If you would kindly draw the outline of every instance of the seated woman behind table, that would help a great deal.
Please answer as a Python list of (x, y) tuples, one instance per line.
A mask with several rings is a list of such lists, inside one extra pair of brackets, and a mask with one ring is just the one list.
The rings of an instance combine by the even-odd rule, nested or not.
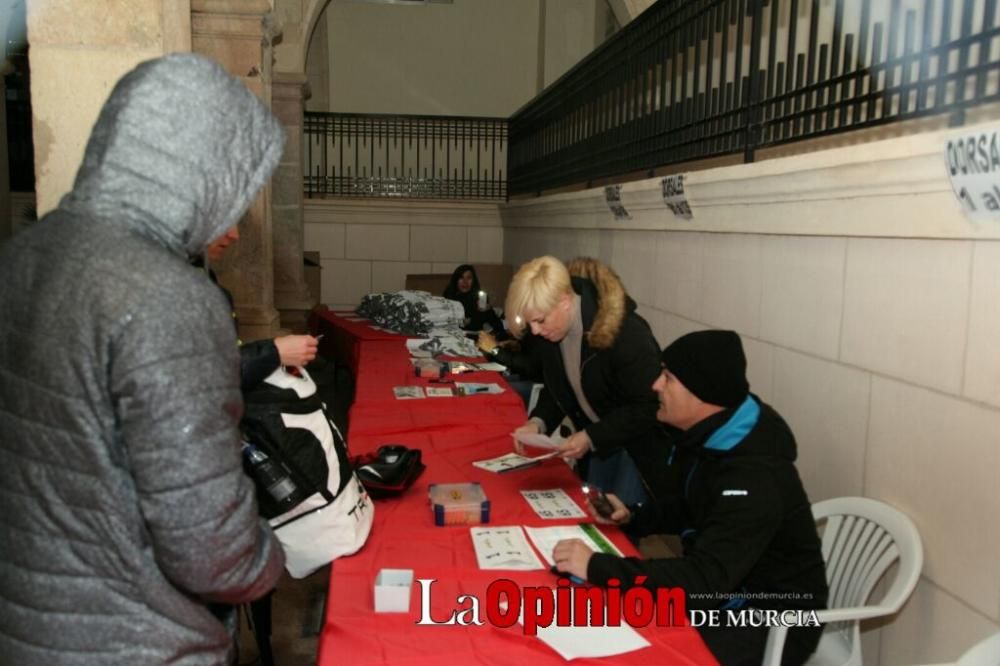
[(562, 457), (581, 461), (577, 469), (584, 480), (606, 491), (626, 494), (632, 501), (641, 502), (647, 497), (634, 457), (644, 461), (656, 432), (657, 399), (651, 388), (659, 373), (659, 347), (647, 322), (636, 313), (636, 304), (627, 294), (618, 276), (608, 267), (593, 259), (575, 259), (568, 267), (552, 256), (541, 257), (524, 264), (513, 278), (506, 300), (505, 315), (512, 332), (518, 336), (527, 328), (535, 337), (532, 351), (541, 367), (544, 387), (529, 420), (516, 431), (552, 433), (567, 416), (577, 431), (561, 445)]
[(484, 330), (502, 333), (503, 329), (502, 321), (488, 304), (486, 292), (481, 292), (481, 287), (477, 273), (472, 265), (464, 264), (457, 267), (453, 273), (443, 293), (443, 297), (461, 303), (464, 309), (464, 318), (463, 329), (470, 331), (477, 331)]

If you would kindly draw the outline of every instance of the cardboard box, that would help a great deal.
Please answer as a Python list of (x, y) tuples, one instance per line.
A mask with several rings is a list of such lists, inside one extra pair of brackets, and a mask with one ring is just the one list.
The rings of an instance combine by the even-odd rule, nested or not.
[(410, 596), (413, 577), (413, 570), (407, 569), (381, 569), (375, 578), (374, 594), (375, 612), (408, 612), (410, 604)]

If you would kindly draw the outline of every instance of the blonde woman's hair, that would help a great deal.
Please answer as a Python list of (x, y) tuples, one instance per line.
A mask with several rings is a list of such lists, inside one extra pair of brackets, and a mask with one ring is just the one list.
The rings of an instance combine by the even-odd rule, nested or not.
[(561, 261), (551, 256), (541, 256), (522, 265), (513, 278), (509, 287), (505, 303), (505, 316), (508, 327), (516, 336), (520, 337), (527, 324), (525, 312), (530, 311), (541, 313), (548, 313), (554, 308), (562, 294), (572, 293), (572, 289), (569, 272)]

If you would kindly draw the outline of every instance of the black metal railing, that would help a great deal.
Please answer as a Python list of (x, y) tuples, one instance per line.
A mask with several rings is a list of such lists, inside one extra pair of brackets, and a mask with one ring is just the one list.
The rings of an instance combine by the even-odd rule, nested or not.
[(656, 169), (681, 162), (741, 153), (752, 162), (756, 149), (935, 114), (953, 114), (960, 123), (967, 108), (1000, 99), (1000, 30), (997, 26), (997, 0), (660, 0), (515, 114), (510, 121), (509, 191), (513, 194), (533, 192)]
[(507, 120), (497, 118), (414, 116), (306, 112), (304, 120), (303, 166), (305, 195), (309, 197), (394, 197), (504, 201), (507, 196)]

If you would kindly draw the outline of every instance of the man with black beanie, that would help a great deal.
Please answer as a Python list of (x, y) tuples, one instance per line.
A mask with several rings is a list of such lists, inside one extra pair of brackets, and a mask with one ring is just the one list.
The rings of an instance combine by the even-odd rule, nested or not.
[[(607, 495), (614, 509), (609, 521), (622, 526), (634, 536), (656, 533), (680, 534), (684, 550), (682, 558), (644, 560), (594, 553), (577, 540), (560, 541), (553, 553), (557, 568), (601, 586), (616, 578), (625, 589), (643, 578), (646, 587), (681, 587), (687, 594), (688, 610), (721, 609), (719, 627), (697, 626), (704, 640), (721, 664), (760, 664), (765, 647), (768, 627), (727, 626), (728, 610), (797, 611), (784, 616), (809, 618), (808, 611), (825, 608), (828, 593), (823, 558), (809, 502), (794, 465), (797, 447), (789, 427), (777, 412), (750, 393), (745, 374), (746, 361), (739, 336), (732, 331), (710, 330), (683, 335), (662, 351), (662, 372), (652, 387), (660, 399), (657, 419), (668, 426), (674, 446), (663, 454), (674, 471), (675, 487), (656, 493), (657, 501), (643, 506), (626, 507), (615, 495)], [(782, 664), (802, 664), (813, 651), (820, 637), (821, 627), (801, 627), (790, 630)]]

